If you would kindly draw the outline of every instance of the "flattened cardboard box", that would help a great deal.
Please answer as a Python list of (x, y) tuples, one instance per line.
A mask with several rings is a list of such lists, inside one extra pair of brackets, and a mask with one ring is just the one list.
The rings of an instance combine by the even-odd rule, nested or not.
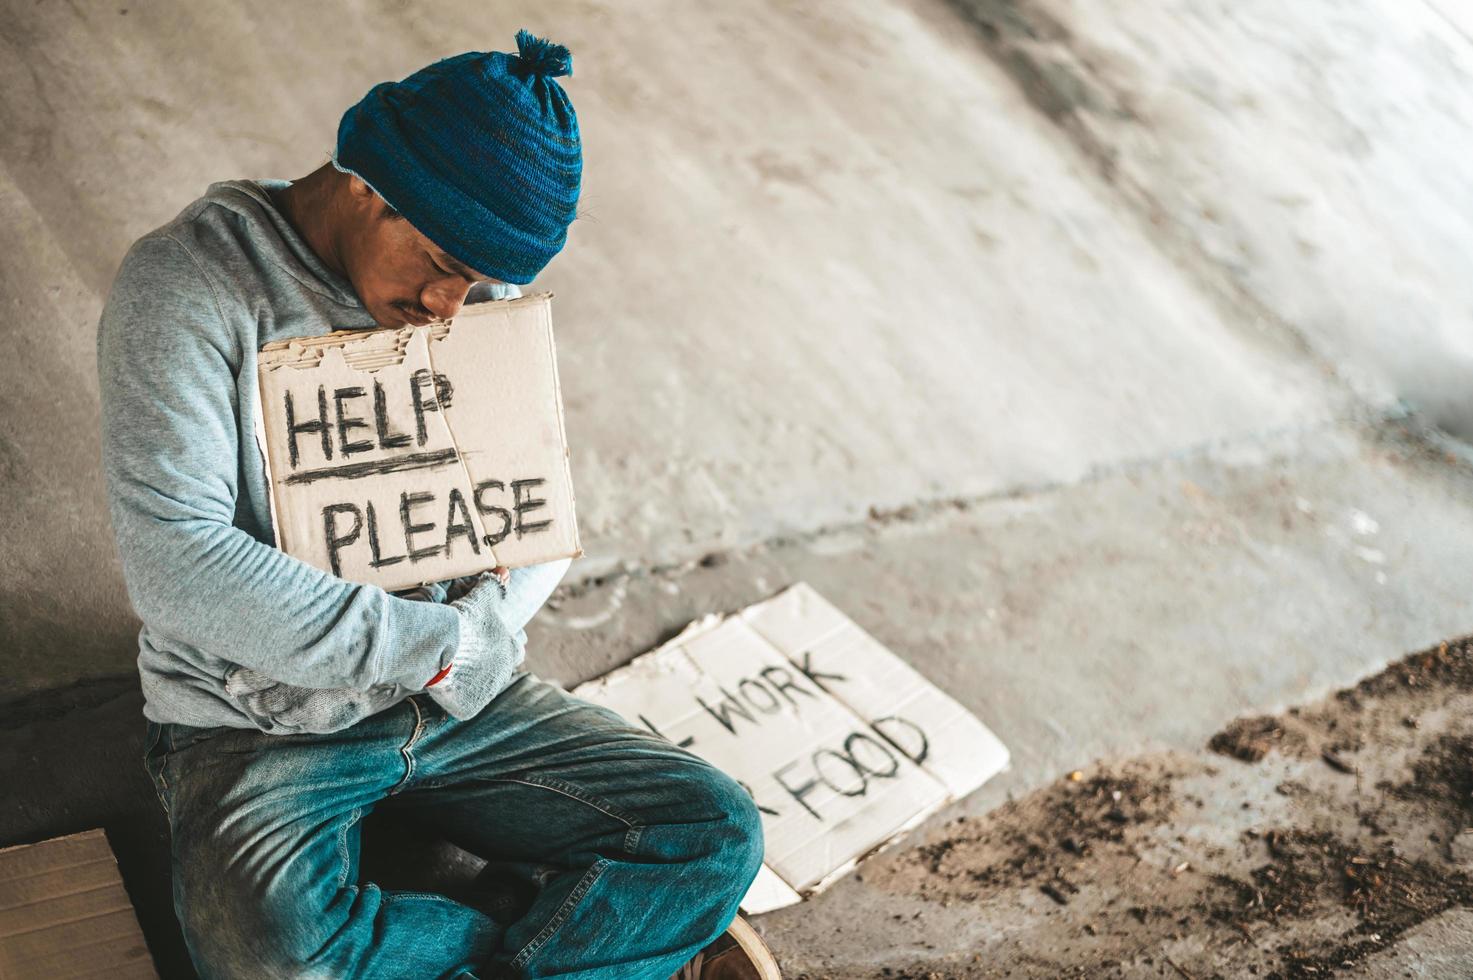
[(257, 360), (260, 401), (258, 436), (270, 484), (277, 546), (286, 553), (347, 579), (393, 590), (475, 573), (500, 565), (513, 567), (581, 555), (550, 317), (550, 293), (470, 306), (451, 321), (423, 327), (340, 332), (264, 345)]
[(0, 850), (0, 978), (38, 978), (107, 977), (156, 980), (157, 975), (103, 831), (93, 830), (74, 835)]
[(751, 914), (789, 905), (830, 885), (871, 852), (894, 840), (943, 805), (968, 794), (1008, 765), (1008, 750), (985, 725), (862, 630), (805, 583), (732, 616), (698, 622), (667, 644), (574, 691), (710, 761), (743, 784), (760, 807), (766, 841), (765, 865), (741, 905)]

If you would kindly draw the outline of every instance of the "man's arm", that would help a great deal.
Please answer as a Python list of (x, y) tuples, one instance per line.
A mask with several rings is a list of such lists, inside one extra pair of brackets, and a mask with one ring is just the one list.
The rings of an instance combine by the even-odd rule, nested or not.
[[(554, 590), (570, 564), (569, 558), (512, 570), (504, 583), (491, 581), (484, 574), (449, 581), (455, 600), (463, 600), (478, 588), (487, 589), (478, 603), (494, 616), (490, 632), (509, 637), (515, 648), (502, 651), (512, 656), (499, 657), (491, 650), (488, 664), (469, 666), (482, 677), (464, 697), (448, 697), (439, 685), (453, 672), (449, 666), (430, 686), (431, 695), (459, 717), (470, 717), (492, 700), (512, 680), (526, 642), (524, 628)], [(226, 688), (257, 722), (272, 731), (301, 731), (325, 733), (338, 731), (391, 705), (402, 695), (397, 688), (390, 688), (386, 694), (350, 688), (311, 688), (282, 682), (248, 667), (232, 674)], [(445, 583), (434, 583), (398, 594), (423, 602), (447, 601)], [(457, 679), (446, 686), (455, 687)]]
[(206, 276), (183, 246), (171, 238), (150, 238), (137, 243), (125, 260), (103, 313), (98, 344), (104, 466), (112, 517), (130, 597), (140, 617), (156, 632), (286, 682), (307, 687), (365, 688), (385, 682), (418, 689), (450, 662), (459, 641), (460, 619), (453, 607), (392, 597), (377, 587), (348, 583), (280, 552), (233, 526), (241, 462), (236, 379), (244, 359), (239, 334), (231, 328)]

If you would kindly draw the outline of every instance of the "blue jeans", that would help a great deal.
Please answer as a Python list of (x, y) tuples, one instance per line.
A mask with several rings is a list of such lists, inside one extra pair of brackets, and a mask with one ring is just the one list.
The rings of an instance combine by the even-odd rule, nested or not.
[[(759, 817), (750, 796), (707, 762), (525, 673), (477, 717), (459, 723), (421, 694), (334, 734), (269, 735), (252, 730), (149, 724), (146, 765), (168, 814), (172, 836), (175, 906), (193, 960), (204, 978), (495, 977), (666, 978), (726, 928), (762, 860)], [(488, 860), (536, 869), (529, 908), (508, 923), (441, 895), (386, 890), (359, 879), (359, 821), (385, 800), (435, 828), (460, 847)]]

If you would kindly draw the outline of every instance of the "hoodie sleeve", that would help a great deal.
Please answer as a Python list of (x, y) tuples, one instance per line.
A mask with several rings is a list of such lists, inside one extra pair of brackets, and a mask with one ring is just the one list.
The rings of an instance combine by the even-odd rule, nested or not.
[(237, 379), (244, 363), (241, 338), (251, 332), (232, 328), (207, 275), (181, 243), (171, 237), (150, 236), (137, 243), (126, 257), (102, 314), (98, 342), (103, 460), (110, 510), (130, 599), (149, 630), (282, 681), (306, 687), (364, 688), (386, 682), (417, 689), (451, 660), (459, 640), (459, 619), (453, 607), (393, 597), (377, 587), (346, 582), (285, 554), (234, 526), (241, 447)]

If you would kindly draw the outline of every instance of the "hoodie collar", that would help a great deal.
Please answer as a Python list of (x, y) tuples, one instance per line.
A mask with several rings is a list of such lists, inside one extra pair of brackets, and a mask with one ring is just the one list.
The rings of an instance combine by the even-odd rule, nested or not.
[(310, 289), (350, 308), (363, 311), (362, 304), (349, 281), (328, 268), (275, 205), (268, 192), (290, 186), (290, 181), (271, 179), (242, 179), (213, 183), (208, 189), (206, 197), (252, 220), (263, 221), (271, 227), (281, 244), (275, 257), (284, 270)]

